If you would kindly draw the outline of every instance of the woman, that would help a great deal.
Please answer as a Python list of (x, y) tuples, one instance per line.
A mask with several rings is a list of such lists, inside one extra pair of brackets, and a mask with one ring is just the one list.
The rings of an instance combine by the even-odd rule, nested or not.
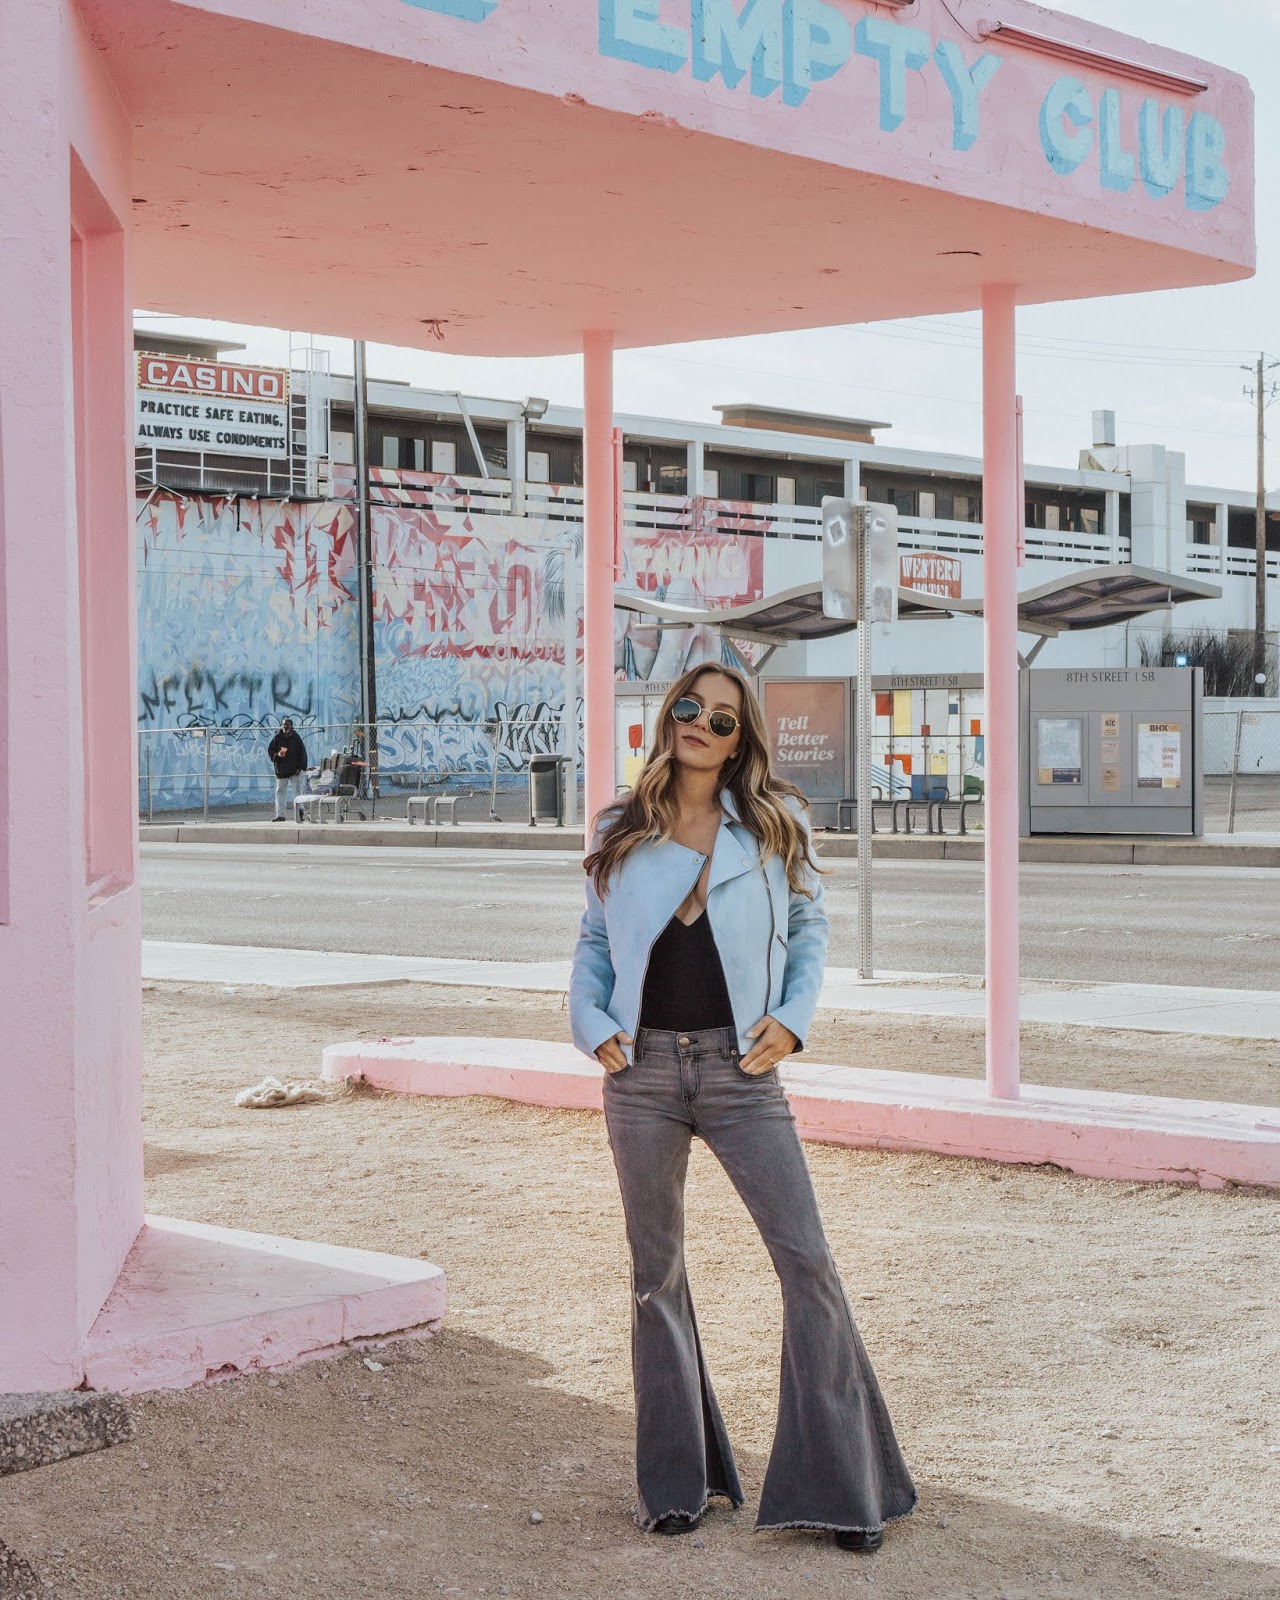
[(685, 673), (665, 697), (654, 746), (631, 794), (602, 811), (587, 869), (586, 908), (573, 963), (569, 1002), (574, 1042), (605, 1067), (605, 1116), (623, 1201), (632, 1265), (632, 1349), (637, 1418), (638, 1525), (675, 1535), (697, 1527), (711, 1495), (744, 1501), (729, 1442), (703, 1358), (683, 1260), (684, 1188), (691, 1137), (701, 1136), (724, 1167), (758, 1226), (782, 1283), (784, 1309), (781, 1391), (776, 1433), (755, 1527), (826, 1529), (848, 1550), (876, 1550), (886, 1522), (911, 1512), (917, 1498), (826, 1243), (800, 1142), (775, 1068), (802, 1045), (818, 1000), (827, 946), (827, 921), (801, 795), (772, 772), (763, 715), (746, 679), (730, 669), (703, 666)]

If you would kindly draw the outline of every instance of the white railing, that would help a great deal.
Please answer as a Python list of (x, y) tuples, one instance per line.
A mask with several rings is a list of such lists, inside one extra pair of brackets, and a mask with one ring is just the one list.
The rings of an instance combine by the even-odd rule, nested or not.
[[(1254, 551), (1245, 547), (1228, 547), (1224, 566), (1221, 546), (1187, 545), (1187, 572), (1254, 577), (1256, 570), (1256, 556)], [(1265, 565), (1268, 578), (1280, 578), (1280, 552), (1267, 552)]]
[[(443, 475), (404, 469), (370, 468), (370, 494), (375, 506), (417, 507), (471, 515), (524, 515), (535, 520), (581, 524), (584, 513), (584, 491), (580, 486), (526, 482), (516, 494), (509, 479)], [(659, 531), (755, 534), (762, 537), (817, 542), (821, 537), (821, 507), (627, 491), (623, 495), (624, 527), (643, 532)], [(1027, 560), (1083, 566), (1130, 560), (1130, 538), (1112, 539), (1110, 534), (1025, 529), (1024, 544)], [(977, 556), (983, 555), (983, 524), (904, 516), (899, 519), (900, 549)], [(331, 470), (330, 491), (337, 500), (355, 498), (355, 468), (335, 463)], [(1217, 571), (1217, 551), (1195, 546), (1188, 570)], [(1230, 571), (1252, 571), (1252, 554), (1232, 551)]]

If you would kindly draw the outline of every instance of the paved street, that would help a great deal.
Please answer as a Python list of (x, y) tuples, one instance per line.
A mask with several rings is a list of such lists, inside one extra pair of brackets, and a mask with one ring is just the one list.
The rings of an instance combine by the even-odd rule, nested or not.
[[(581, 872), (574, 857), (554, 852), (148, 845), (143, 847), (144, 931), (148, 939), (514, 961), (545, 961), (566, 957), (572, 945), (581, 908)], [(1275, 989), (1280, 968), (1280, 877), (1271, 870), (1029, 865), (1023, 869), (1023, 971), (1028, 978)], [(876, 869), (876, 965), (898, 971), (976, 973), (982, 963), (982, 867), (975, 862), (879, 862)], [(854, 964), (856, 863), (839, 861), (826, 883), (833, 924), (832, 965)]]

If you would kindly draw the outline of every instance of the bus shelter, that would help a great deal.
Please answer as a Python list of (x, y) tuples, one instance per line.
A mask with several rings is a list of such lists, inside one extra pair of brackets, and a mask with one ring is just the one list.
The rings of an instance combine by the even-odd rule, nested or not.
[(132, 305), (481, 355), (583, 352), (585, 393), (585, 680), (588, 807), (611, 797), (615, 503), (611, 373), (615, 348), (981, 308), (988, 686), (987, 1091), (994, 1106), (1018, 1096), (1016, 582), (1019, 519), (1014, 325), (1019, 304), (1232, 281), (1253, 270), (1252, 100), (1245, 81), (1210, 64), (1016, 0), (982, 6), (929, 0), (363, 0), (30, 0), (8, 9), (0, 72), (0, 170), (7, 220), (0, 305), (0, 1006), (6, 1019), (6, 1114), (0, 1125), (0, 1390), (191, 1381), (221, 1367), (287, 1360), (380, 1322), (382, 1329), (428, 1320), (439, 1303), (402, 1263), (337, 1261), (313, 1246), (235, 1239), (142, 1217), (139, 910), (135, 821), (130, 346)]

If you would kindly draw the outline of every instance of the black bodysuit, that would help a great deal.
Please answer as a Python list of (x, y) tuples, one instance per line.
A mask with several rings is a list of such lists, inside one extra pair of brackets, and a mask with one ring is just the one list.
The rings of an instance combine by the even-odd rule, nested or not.
[(643, 992), (638, 1026), (681, 1033), (734, 1026), (734, 1019), (723, 970), (706, 910), (691, 924), (685, 925), (675, 914), (652, 946)]

